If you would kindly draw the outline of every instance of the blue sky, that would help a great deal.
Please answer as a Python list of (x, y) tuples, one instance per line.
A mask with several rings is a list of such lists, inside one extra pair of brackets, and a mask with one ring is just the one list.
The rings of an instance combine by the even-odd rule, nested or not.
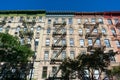
[(82, 12), (85, 11), (86, 13), (86, 11), (90, 12), (91, 10), (92, 12), (96, 11), (94, 12), (99, 11), (120, 11), (120, 0), (1, 0), (0, 3), (0, 10), (39, 10), (43, 9), (42, 10), (52, 11), (56, 10), (55, 11), (63, 10), (61, 11), (78, 11)]

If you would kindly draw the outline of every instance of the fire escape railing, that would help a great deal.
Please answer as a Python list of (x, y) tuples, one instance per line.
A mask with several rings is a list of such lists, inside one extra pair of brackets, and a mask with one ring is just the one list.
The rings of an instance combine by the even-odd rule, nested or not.
[[(96, 40), (101, 38), (102, 34), (99, 29), (99, 23), (98, 22), (94, 23), (91, 23), (89, 22), (84, 24), (84, 28), (89, 28), (90, 30), (87, 34), (86, 32), (85, 39), (91, 38), (92, 40), (92, 45), (89, 46), (88, 44), (87, 50), (88, 52), (93, 51), (97, 48), (102, 49), (100, 50), (104, 50), (105, 49), (105, 45), (103, 44), (101, 44), (98, 46), (93, 45), (95, 44)], [(94, 29), (97, 29), (97, 32), (94, 33), (94, 31), (93, 33)]]
[[(65, 40), (65, 43), (62, 43), (62, 40), (65, 39), (67, 33), (65, 29), (66, 23), (67, 22), (58, 23), (54, 22), (53, 25), (54, 28), (55, 26), (55, 32), (54, 30), (52, 35), (53, 39), (56, 38), (57, 39), (52, 45), (51, 49), (53, 50), (57, 50), (57, 54), (54, 56), (53, 57), (52, 59), (51, 57), (50, 64), (53, 65), (60, 65), (62, 62), (63, 61), (62, 58), (58, 58), (62, 52), (62, 51), (66, 49), (67, 45)], [(54, 74), (52, 73), (53, 74), (49, 76), (49, 80), (60, 79), (63, 77), (58, 77), (57, 74), (59, 73), (60, 69), (58, 69)]]

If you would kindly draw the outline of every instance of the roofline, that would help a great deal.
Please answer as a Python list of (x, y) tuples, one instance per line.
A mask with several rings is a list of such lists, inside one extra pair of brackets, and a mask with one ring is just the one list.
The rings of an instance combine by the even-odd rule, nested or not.
[(75, 12), (76, 17), (78, 15), (98, 15), (111, 16), (120, 16), (120, 11), (113, 11), (111, 12)]
[(48, 11), (47, 10), (46, 15), (74, 15), (75, 12), (73, 11)]
[(77, 15), (75, 16), (84, 15), (98, 15), (111, 16), (120, 16), (120, 11), (112, 11), (106, 12), (108, 11), (104, 12), (106, 11), (100, 12), (82, 12), (68, 11), (52, 11), (38, 10), (0, 10), (0, 14), (30, 14), (28, 15), (36, 14), (40, 14), (53, 15)]
[(0, 14), (45, 14), (47, 12), (44, 10), (0, 10)]

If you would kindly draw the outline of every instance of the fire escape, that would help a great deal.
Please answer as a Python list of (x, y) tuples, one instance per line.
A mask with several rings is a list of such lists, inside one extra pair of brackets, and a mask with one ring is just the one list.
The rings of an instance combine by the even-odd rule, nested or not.
[[(114, 41), (116, 40), (120, 41), (120, 35), (116, 34), (116, 36), (112, 37), (113, 42)], [(120, 29), (120, 20), (115, 26), (116, 28)]]
[[(34, 33), (31, 29), (36, 23), (37, 22), (30, 20), (32, 21), (29, 21), (25, 20), (27, 21), (23, 20), (22, 23), (22, 25), (25, 27), (23, 28), (19, 31), (19, 36), (20, 38), (24, 38), (24, 44), (29, 47), (31, 47), (31, 43), (30, 43), (33, 38)], [(31, 41), (28, 40), (29, 38), (30, 40)]]
[[(117, 36), (114, 36), (110, 39), (113, 41), (118, 41), (120, 44), (120, 35), (118, 34), (114, 34)], [(114, 26), (119, 29), (120, 29), (120, 21), (118, 21), (118, 23)], [(120, 54), (120, 47), (118, 47), (118, 51)]]
[[(103, 41), (102, 44), (98, 45), (95, 45), (96, 41), (96, 40), (101, 38), (102, 34), (100, 31), (99, 27), (99, 23), (98, 22), (92, 23), (93, 22), (88, 22), (84, 24), (84, 28), (91, 30), (90, 31), (86, 33), (85, 38), (85, 39), (89, 40), (87, 39), (91, 39), (92, 41), (92, 45), (88, 45), (87, 50), (89, 52), (95, 51), (95, 49), (100, 48), (98, 49), (104, 50), (105, 48), (104, 43), (103, 45)], [(94, 32), (95, 29), (97, 29), (97, 32)]]
[[(67, 46), (66, 41), (63, 43), (62, 44), (63, 38), (65, 41), (66, 34), (65, 25), (66, 27), (66, 22), (58, 23), (59, 22), (54, 22), (53, 25), (54, 28), (55, 26), (55, 32), (54, 30), (52, 35), (53, 39), (56, 39), (52, 45), (51, 49), (54, 50), (58, 51), (57, 52), (56, 55), (53, 56), (53, 58), (51, 58), (50, 64), (53, 65), (58, 65), (62, 64), (62, 59), (60, 58), (58, 58), (62, 52), (62, 51), (66, 49)], [(51, 73), (53, 74), (49, 76), (49, 80), (60, 79), (62, 79), (62, 77), (57, 77), (57, 75), (60, 70), (60, 67), (55, 73)]]

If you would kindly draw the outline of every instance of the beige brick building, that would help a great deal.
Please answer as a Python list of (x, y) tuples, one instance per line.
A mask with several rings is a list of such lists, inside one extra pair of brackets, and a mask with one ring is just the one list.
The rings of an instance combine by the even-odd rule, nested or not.
[[(111, 12), (113, 13), (107, 12), (95, 12), (97, 13), (89, 12), (55, 12), (35, 11), (1, 11), (0, 14), (0, 32), (7, 32), (11, 34), (11, 35), (20, 36), (20, 31), (24, 32), (27, 30), (33, 32), (32, 40), (31, 37), (19, 37), (20, 39), (21, 44), (24, 44), (27, 40), (27, 44), (31, 44), (31, 48), (35, 51), (36, 58), (34, 63), (33, 78), (37, 80), (44, 80), (50, 76), (51, 76), (59, 69), (59, 65), (60, 61), (67, 57), (74, 58), (79, 54), (91, 54), (94, 49), (94, 48), (101, 47), (102, 50), (104, 48), (106, 52), (110, 50), (116, 51), (120, 51), (120, 28), (119, 21), (120, 13), (118, 12)], [(118, 55), (112, 58), (111, 59), (111, 64), (112, 66), (117, 65), (119, 65), (120, 60), (120, 56)], [(57, 77), (61, 77), (61, 73), (59, 70)], [(26, 21), (25, 25), (23, 24), (22, 20)], [(2, 23), (6, 22), (5, 23), (5, 24)], [(57, 63), (57, 64), (54, 63), (58, 62)]]

